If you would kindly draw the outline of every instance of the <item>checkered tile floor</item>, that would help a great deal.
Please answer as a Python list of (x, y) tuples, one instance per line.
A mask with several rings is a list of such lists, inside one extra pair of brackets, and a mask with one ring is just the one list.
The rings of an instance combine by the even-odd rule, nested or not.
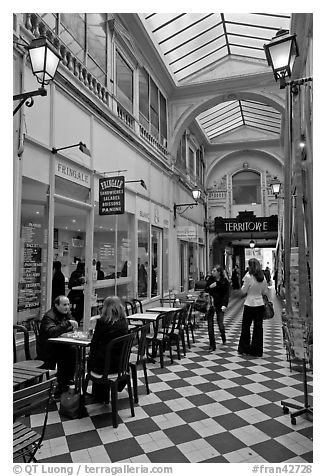
[[(46, 434), (43, 446), (36, 456), (39, 462), (74, 462), (113, 463), (117, 462), (148, 463), (240, 463), (279, 462), (298, 463), (312, 462), (312, 423), (302, 416), (298, 417), (296, 425), (292, 425), (289, 415), (284, 415), (280, 403), (282, 399), (303, 404), (302, 374), (296, 370), (290, 371), (283, 347), (279, 303), (274, 299), (276, 314), (273, 320), (264, 322), (264, 354), (262, 358), (251, 358), (238, 356), (237, 349), (241, 325), (243, 300), (233, 295), (226, 315), (227, 345), (221, 345), (216, 327), (217, 351), (208, 353), (207, 323), (202, 320), (195, 334), (195, 342), (186, 356), (171, 364), (167, 357), (163, 369), (157, 364), (148, 364), (150, 395), (146, 395), (144, 385), (139, 385), (139, 404), (135, 406), (135, 417), (131, 418), (126, 391), (121, 392), (119, 400), (119, 411), (120, 423), (116, 430), (112, 426), (110, 405), (92, 404), (87, 406), (88, 416), (79, 420), (70, 420), (60, 417), (55, 406), (50, 413)], [(41, 415), (32, 415), (31, 425), (36, 429), (41, 423)], [(312, 404), (312, 374), (308, 372), (308, 387), (310, 403)], [(140, 381), (143, 382), (142, 374), (139, 370)]]

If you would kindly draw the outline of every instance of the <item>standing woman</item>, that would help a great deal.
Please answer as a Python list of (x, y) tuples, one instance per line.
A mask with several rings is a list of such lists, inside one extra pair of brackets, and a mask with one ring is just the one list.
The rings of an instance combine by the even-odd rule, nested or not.
[[(206, 284), (205, 291), (210, 294), (213, 299), (214, 307), (216, 312), (218, 325), (223, 344), (226, 344), (226, 339), (224, 321), (224, 314), (228, 305), (229, 297), (229, 282), (226, 276), (225, 270), (219, 265), (215, 265), (212, 270), (211, 275), (208, 279)], [(210, 345), (210, 350), (215, 350), (216, 348), (213, 317), (212, 313), (208, 313), (208, 329)]]
[[(88, 371), (92, 371), (98, 374), (103, 374), (105, 363), (105, 355), (107, 344), (113, 339), (128, 334), (128, 323), (126, 317), (124, 308), (118, 296), (109, 296), (104, 301), (101, 316), (97, 321), (90, 347), (90, 352), (88, 362)], [(92, 393), (95, 400), (100, 402), (104, 401), (108, 401), (109, 391), (104, 385), (97, 385), (93, 383)], [(119, 348), (114, 348), (115, 351), (110, 366), (110, 372), (116, 372), (118, 366), (120, 354)], [(123, 388), (118, 389), (120, 392)]]
[[(263, 353), (263, 322), (264, 306), (263, 295), (269, 296), (268, 286), (261, 266), (258, 260), (253, 258), (248, 261), (249, 268), (247, 273), (243, 279), (242, 291), (246, 296), (244, 306), (241, 335), (238, 347), (238, 353), (261, 357)], [(253, 326), (252, 339), (250, 336), (250, 329), (253, 322)]]

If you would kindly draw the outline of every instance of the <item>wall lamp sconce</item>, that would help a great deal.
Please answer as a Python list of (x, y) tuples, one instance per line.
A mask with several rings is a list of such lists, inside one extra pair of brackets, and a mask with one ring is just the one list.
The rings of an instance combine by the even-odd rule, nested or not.
[(143, 179), (139, 179), (141, 180), (128, 180), (124, 182), (127, 183), (140, 183), (141, 186), (146, 190), (147, 190), (147, 187)]
[(290, 82), (286, 82), (286, 77), (291, 77), (295, 60), (299, 53), (298, 46), (296, 40), (296, 34), (289, 34), (289, 31), (281, 29), (277, 32), (275, 37), (267, 44), (264, 45), (265, 53), (268, 65), (272, 67), (276, 83), (280, 79), (280, 89), (284, 89), (286, 86), (290, 86), (292, 94), (298, 94), (298, 86), (299, 86), (308, 81), (312, 81), (312, 77), (301, 78)]
[(91, 153), (90, 151), (85, 144), (80, 141), (79, 143), (72, 145), (59, 148), (55, 148), (53, 147), (51, 151), (54, 155), (55, 154), (59, 151), (75, 147), (79, 147), (79, 150), (90, 157), (91, 157)]
[(250, 248), (253, 249), (255, 246), (255, 242), (252, 238), (249, 243)]
[(32, 91), (15, 95), (13, 97), (14, 101), (20, 100), (20, 102), (13, 112), (14, 116), (26, 101), (26, 106), (31, 107), (34, 103), (33, 97), (38, 96), (47, 96), (47, 90), (43, 87), (49, 84), (50, 81), (54, 79), (59, 63), (62, 59), (60, 55), (54, 47), (46, 37), (42, 36), (31, 41), (30, 45), (27, 46), (17, 42), (15, 43), (27, 49), (29, 56), (33, 73), (36, 77), (41, 86), (39, 89)]
[(275, 197), (275, 199), (277, 199), (280, 192), (281, 186), (281, 181), (276, 178), (278, 177), (274, 177), (274, 178), (270, 183), (270, 185), (272, 189), (272, 191)]
[(201, 191), (197, 189), (196, 189), (192, 191), (192, 195), (195, 201), (194, 203), (180, 204), (175, 204), (174, 202), (174, 209), (173, 207), (174, 213), (174, 219), (176, 219), (176, 211), (181, 209), (182, 207), (193, 208), (193, 206), (194, 206), (198, 205), (198, 201), (200, 197), (201, 193)]

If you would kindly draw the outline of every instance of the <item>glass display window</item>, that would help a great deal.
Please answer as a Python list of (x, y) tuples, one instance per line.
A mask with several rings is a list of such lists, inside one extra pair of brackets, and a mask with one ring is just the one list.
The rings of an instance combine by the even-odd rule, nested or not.
[(24, 323), (30, 319), (41, 318), (46, 309), (46, 283), (47, 257), (47, 238), (48, 234), (47, 217), (47, 185), (27, 178), (23, 176), (22, 185), (21, 222), (20, 234), (19, 273), (17, 295), (17, 323)]
[(151, 227), (151, 268), (150, 272), (151, 286), (151, 297), (161, 295), (162, 289), (162, 246), (163, 232), (161, 228)]
[(137, 243), (138, 241), (137, 259), (138, 257), (137, 282), (137, 293), (139, 298), (142, 299), (147, 298), (149, 292), (148, 285), (150, 276), (149, 263), (149, 239), (150, 227), (149, 223), (142, 221), (138, 221), (138, 228), (137, 232), (138, 236)]

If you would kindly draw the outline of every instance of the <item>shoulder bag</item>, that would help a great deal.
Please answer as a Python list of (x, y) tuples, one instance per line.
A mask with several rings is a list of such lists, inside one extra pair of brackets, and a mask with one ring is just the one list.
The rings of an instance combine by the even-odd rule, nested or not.
[(263, 295), (264, 305), (264, 311), (263, 320), (272, 319), (274, 316), (274, 311), (273, 304), (270, 300), (269, 302), (267, 295)]

